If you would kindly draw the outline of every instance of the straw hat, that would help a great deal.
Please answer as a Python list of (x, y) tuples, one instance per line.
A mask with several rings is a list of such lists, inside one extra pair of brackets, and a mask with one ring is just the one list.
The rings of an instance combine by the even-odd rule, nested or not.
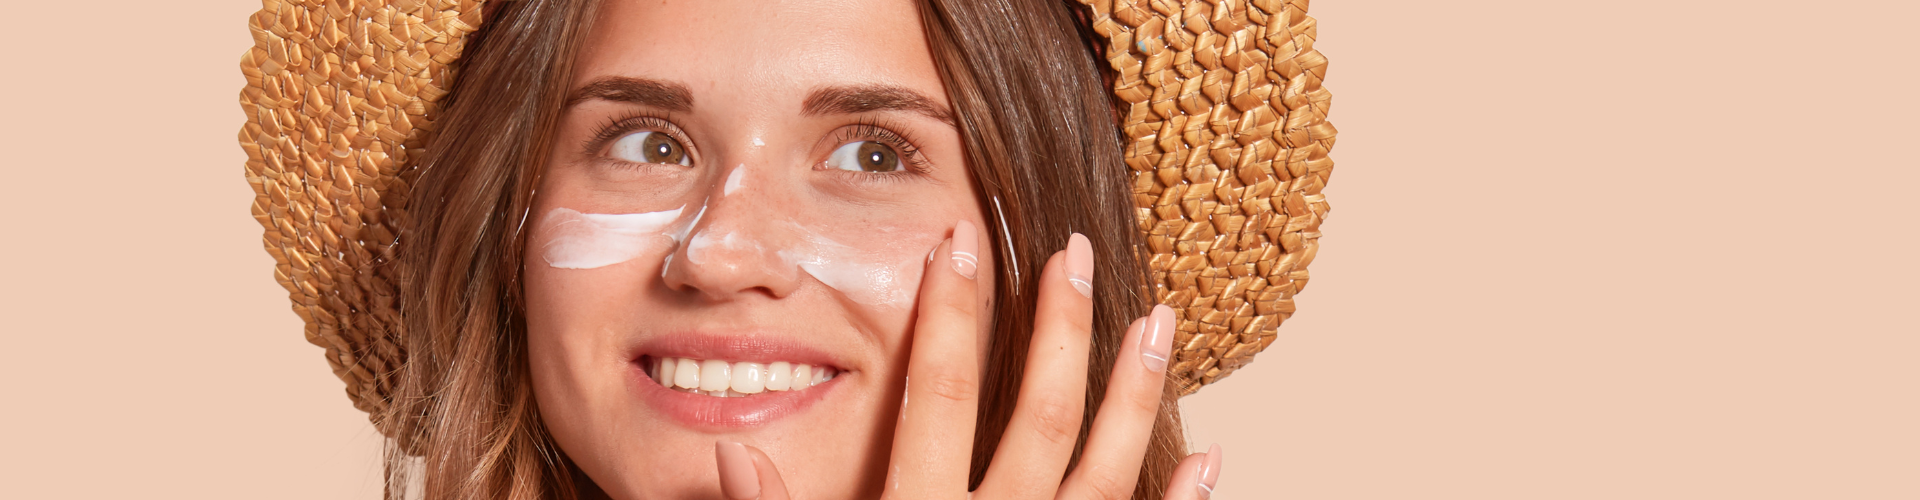
[[(1155, 298), (1178, 311), (1179, 323), (1171, 372), (1185, 395), (1234, 372), (1274, 341), (1276, 328), (1296, 310), (1292, 298), (1305, 286), (1328, 206), (1321, 192), (1330, 175), (1335, 129), (1325, 120), (1331, 96), (1321, 85), (1327, 60), (1313, 48), (1317, 23), (1306, 15), (1308, 0), (1078, 0), (1089, 6), (1092, 28), (1108, 42), (1104, 52), (1116, 74), (1114, 91), (1123, 107), (1126, 163), (1131, 168), (1139, 226), (1150, 246)], [(238, 138), (248, 157), (245, 176), (257, 195), (251, 211), (265, 229), (264, 246), (277, 262), (275, 277), (288, 291), (309, 341), (321, 347), (358, 408), (376, 414), (383, 410), (403, 355), (395, 339), (403, 334), (393, 277), (376, 264), (392, 257), (398, 232), (394, 215), (405, 208), (412, 161), (429, 142), (440, 98), (450, 90), (466, 36), (481, 24), (484, 0), (268, 0), (248, 22), (256, 43), (240, 61), (248, 83), (239, 99), (248, 119)]]

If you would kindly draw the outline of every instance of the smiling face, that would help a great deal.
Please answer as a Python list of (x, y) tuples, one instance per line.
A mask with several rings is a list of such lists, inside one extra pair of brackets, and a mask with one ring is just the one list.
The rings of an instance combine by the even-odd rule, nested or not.
[[(609, 0), (603, 7), (578, 59), (568, 104), (531, 213), (524, 271), (530, 370), (542, 420), (564, 452), (615, 499), (718, 497), (713, 447), (718, 438), (745, 442), (771, 454), (797, 496), (812, 498), (874, 497), (884, 470), (908, 352), (916, 292), (927, 257), (961, 219), (986, 227), (946, 99), (913, 2), (902, 0), (789, 2)], [(980, 255), (982, 303), (992, 299), (992, 255)]]

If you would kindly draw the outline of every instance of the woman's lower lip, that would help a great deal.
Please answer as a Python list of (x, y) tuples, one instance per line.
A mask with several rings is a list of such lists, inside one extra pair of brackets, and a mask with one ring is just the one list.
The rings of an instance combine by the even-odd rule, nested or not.
[(637, 395), (653, 409), (682, 425), (699, 430), (723, 431), (762, 426), (804, 410), (820, 400), (846, 376), (844, 372), (832, 379), (802, 391), (770, 391), (743, 397), (719, 397), (684, 392), (664, 387), (648, 375), (639, 364), (635, 364), (630, 372)]

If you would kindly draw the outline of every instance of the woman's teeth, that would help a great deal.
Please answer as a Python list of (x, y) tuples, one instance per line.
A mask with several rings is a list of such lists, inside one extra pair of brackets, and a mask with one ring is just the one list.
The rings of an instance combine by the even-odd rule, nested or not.
[(648, 370), (651, 377), (666, 388), (718, 397), (742, 397), (769, 391), (796, 391), (818, 385), (834, 378), (836, 371), (830, 367), (784, 362), (777, 362), (765, 364), (752, 362), (729, 362), (717, 360), (700, 360), (688, 358), (655, 358)]

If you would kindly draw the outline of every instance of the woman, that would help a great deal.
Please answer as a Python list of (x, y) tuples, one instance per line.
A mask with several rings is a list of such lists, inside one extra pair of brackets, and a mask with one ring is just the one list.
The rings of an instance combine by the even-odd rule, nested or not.
[[(420, 478), (427, 498), (961, 498), (1205, 498), (1218, 477), (1221, 450), (1185, 456), (1169, 377), (1177, 312), (1155, 301), (1194, 304), (1175, 293), (1148, 298), (1150, 252), (1128, 194), (1179, 194), (1136, 188), (1121, 154), (1119, 119), (1111, 92), (1140, 73), (1102, 74), (1096, 26), (1114, 19), (1059, 3), (869, 0), (763, 3), (530, 0), (489, 4), (480, 30), (469, 37), (431, 139), (407, 188), (382, 191), (401, 235), (391, 261), (360, 266), (398, 284), (395, 314), (361, 314), (394, 328), (398, 366), (371, 413), (394, 442), (388, 456), (390, 493)], [(342, 59), (342, 74), (382, 67), (376, 41), (422, 34), (389, 16), (390, 31), (335, 34), (361, 60)], [(1215, 239), (1212, 246), (1240, 248), (1247, 271), (1266, 246)], [(1151, 23), (1138, 8), (1111, 15), (1144, 31)], [(1264, 197), (1256, 177), (1228, 196)], [(1270, 333), (1271, 326), (1250, 314), (1239, 330)], [(1247, 303), (1274, 278), (1239, 288)], [(421, 24), (439, 40), (460, 26)], [(335, 152), (358, 146), (343, 128)], [(1212, 24), (1235, 23), (1228, 2)], [(1249, 111), (1242, 125), (1272, 127)]]

